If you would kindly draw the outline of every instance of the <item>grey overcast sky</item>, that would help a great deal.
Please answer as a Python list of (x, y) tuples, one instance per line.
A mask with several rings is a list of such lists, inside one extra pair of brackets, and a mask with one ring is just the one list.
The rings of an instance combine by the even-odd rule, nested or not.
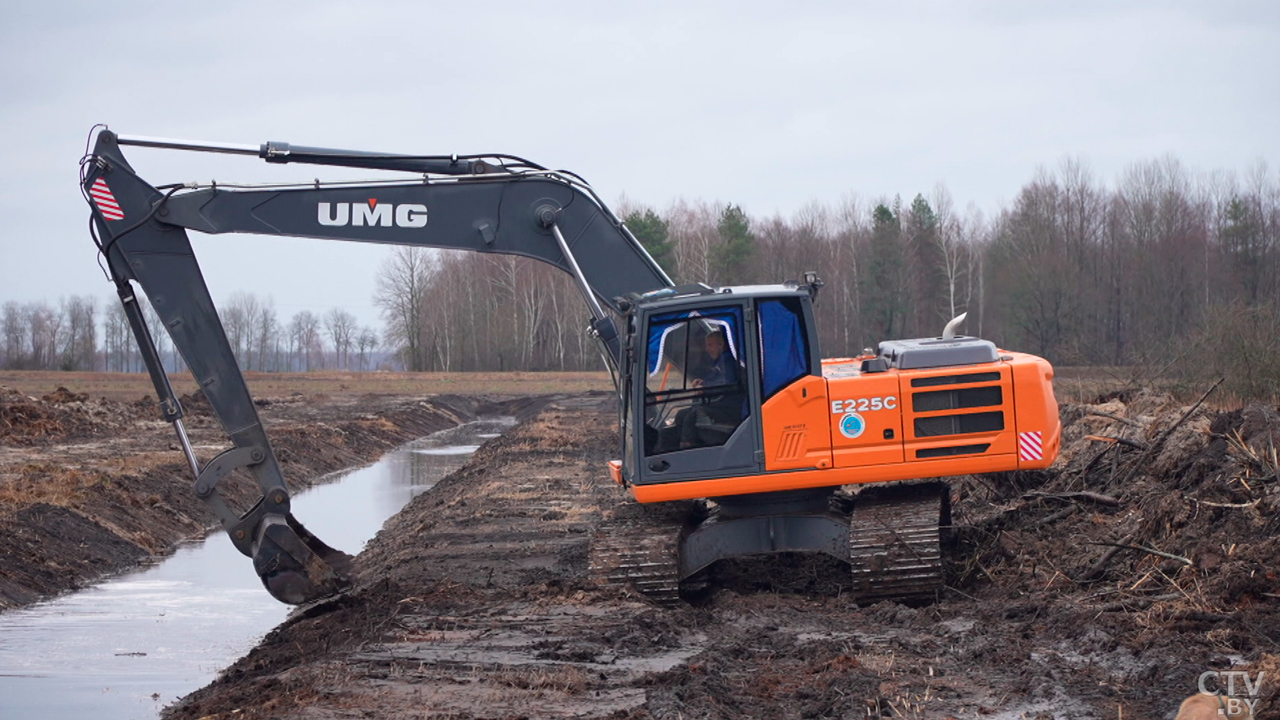
[[(0, 300), (51, 300), (71, 294), (113, 295), (95, 262), (76, 167), (90, 126), (101, 121), (120, 133), (255, 144), (275, 140), (297, 144), (409, 153), (504, 152), (580, 173), (611, 203), (622, 197), (662, 209), (676, 197), (740, 203), (754, 216), (790, 214), (811, 201), (835, 203), (846, 197), (912, 196), (945, 182), (960, 209), (972, 202), (989, 214), (1011, 199), (1036, 170), (1070, 156), (1083, 159), (1109, 184), (1130, 164), (1171, 154), (1194, 172), (1280, 164), (1280, 3), (1276, 2), (868, 2), (633, 2), (213, 2), (52, 2), (8, 4), (0, 31), (1, 130), (5, 168), (0, 183)], [(241, 289), (271, 296), (284, 320), (300, 309), (349, 308), (365, 323), (380, 325), (370, 297), (386, 248), (310, 240), (194, 235), (194, 242), (216, 301)], [(189, 180), (249, 181), (311, 179), (319, 168), (267, 166), (257, 159), (131, 149), (131, 162), (153, 184)]]

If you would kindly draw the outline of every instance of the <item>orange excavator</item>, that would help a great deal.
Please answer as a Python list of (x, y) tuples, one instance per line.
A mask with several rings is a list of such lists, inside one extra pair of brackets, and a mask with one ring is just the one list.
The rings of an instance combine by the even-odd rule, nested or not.
[[(269, 593), (284, 602), (303, 603), (338, 593), (349, 585), (349, 558), (312, 536), (290, 512), (289, 492), (206, 287), (187, 232), (283, 235), (521, 255), (551, 264), (572, 276), (591, 314), (586, 323), (617, 383), (621, 454), (607, 472), (641, 504), (697, 501), (696, 509), (663, 527), (637, 512), (604, 522), (592, 545), (591, 568), (603, 582), (630, 584), (657, 602), (676, 602), (719, 560), (766, 553), (822, 552), (848, 563), (859, 600), (936, 597), (943, 583), (943, 531), (949, 524), (949, 488), (939, 477), (1045, 468), (1057, 455), (1061, 430), (1048, 361), (954, 333), (962, 315), (935, 338), (886, 341), (860, 357), (822, 360), (812, 309), (823, 283), (812, 273), (782, 284), (728, 287), (675, 284), (582, 178), (508, 155), (405, 155), (296, 146), (275, 142), (255, 146), (123, 136), (102, 128), (81, 165), (81, 187), (92, 211), (91, 232), (124, 307), (161, 402), (161, 415), (173, 424), (195, 479), (195, 491), (218, 515), (236, 547), (250, 558)], [(390, 180), (245, 186), (227, 183), (152, 185), (138, 176), (123, 155), (122, 146), (255, 155), (271, 163), (302, 163), (400, 173)], [(232, 446), (203, 465), (196, 459), (135, 293), (140, 285), (226, 430)], [(262, 498), (244, 513), (231, 510), (218, 493), (218, 482), (241, 467), (257, 480)]]

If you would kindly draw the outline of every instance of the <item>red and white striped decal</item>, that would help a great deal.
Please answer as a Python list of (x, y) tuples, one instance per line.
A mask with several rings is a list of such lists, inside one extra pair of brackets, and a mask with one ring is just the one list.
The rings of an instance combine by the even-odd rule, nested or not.
[(105, 219), (111, 221), (124, 219), (124, 213), (105, 182), (102, 178), (98, 178), (91, 187), (89, 192), (95, 204)]
[(1040, 431), (1019, 433), (1018, 437), (1019, 441), (1019, 452), (1020, 460), (1027, 461), (1039, 460), (1043, 459), (1042, 434)]

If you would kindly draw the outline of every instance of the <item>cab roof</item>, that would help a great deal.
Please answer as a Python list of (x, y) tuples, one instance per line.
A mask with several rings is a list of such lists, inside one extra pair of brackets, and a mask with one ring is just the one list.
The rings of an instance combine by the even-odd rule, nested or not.
[(630, 306), (648, 311), (674, 309), (709, 304), (713, 304), (718, 301), (726, 302), (757, 298), (796, 297), (810, 297), (809, 287), (790, 282), (789, 283), (733, 286), (711, 286), (700, 283), (660, 289), (628, 298)]

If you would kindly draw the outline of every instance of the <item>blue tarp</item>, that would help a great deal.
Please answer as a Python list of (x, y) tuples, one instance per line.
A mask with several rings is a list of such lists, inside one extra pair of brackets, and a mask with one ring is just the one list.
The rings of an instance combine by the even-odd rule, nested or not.
[(763, 366), (762, 386), (766, 400), (782, 388), (809, 372), (808, 350), (802, 330), (800, 317), (781, 300), (763, 300), (759, 304)]

